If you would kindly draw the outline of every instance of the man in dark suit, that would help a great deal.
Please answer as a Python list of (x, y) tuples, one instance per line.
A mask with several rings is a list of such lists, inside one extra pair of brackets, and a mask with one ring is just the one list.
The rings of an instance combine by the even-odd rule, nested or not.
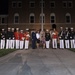
[(32, 49), (35, 49), (36, 47), (36, 33), (34, 29), (32, 32)]

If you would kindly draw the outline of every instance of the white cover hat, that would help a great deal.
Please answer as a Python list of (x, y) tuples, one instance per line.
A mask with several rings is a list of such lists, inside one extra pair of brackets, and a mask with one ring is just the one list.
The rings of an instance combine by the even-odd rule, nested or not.
[(65, 28), (68, 29), (68, 27)]
[(70, 28), (73, 29), (73, 27)]
[(14, 30), (14, 28), (11, 29)]
[(16, 28), (16, 30), (19, 30), (19, 28)]
[(4, 30), (4, 29), (5, 28), (1, 29)]
[(8, 30), (10, 30), (10, 27), (8, 27)]
[(26, 28), (26, 30), (29, 30), (29, 28)]
[(47, 28), (46, 31), (49, 31)]

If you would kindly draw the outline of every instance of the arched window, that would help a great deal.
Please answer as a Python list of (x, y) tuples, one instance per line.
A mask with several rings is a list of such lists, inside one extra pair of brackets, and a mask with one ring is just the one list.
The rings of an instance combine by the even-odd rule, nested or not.
[(66, 15), (66, 23), (71, 23), (71, 16), (68, 12)]
[(34, 23), (35, 21), (35, 17), (34, 13), (31, 13), (29, 17), (30, 18), (29, 21), (30, 23)]
[(42, 15), (43, 17), (43, 23), (45, 23), (45, 14), (40, 14), (40, 23), (42, 23)]
[(50, 23), (55, 23), (56, 21), (55, 13), (51, 13), (50, 16)]
[(20, 14), (16, 13), (14, 15), (14, 23), (19, 23), (19, 15)]

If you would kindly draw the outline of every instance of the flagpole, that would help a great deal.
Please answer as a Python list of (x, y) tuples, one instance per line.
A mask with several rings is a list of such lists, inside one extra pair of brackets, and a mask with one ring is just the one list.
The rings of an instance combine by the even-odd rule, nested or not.
[(41, 29), (43, 32), (43, 0), (42, 0), (41, 5), (42, 3), (41, 8), (41, 14), (42, 16), (41, 15), (42, 20), (41, 25)]

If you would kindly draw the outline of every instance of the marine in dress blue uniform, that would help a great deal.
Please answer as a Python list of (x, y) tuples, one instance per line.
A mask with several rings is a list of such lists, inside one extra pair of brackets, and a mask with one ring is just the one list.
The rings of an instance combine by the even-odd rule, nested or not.
[(7, 34), (6, 37), (6, 49), (10, 49), (11, 47), (11, 28), (8, 28)]
[(15, 37), (14, 32), (14, 28), (12, 28), (11, 31), (11, 49), (14, 49), (15, 45)]
[(58, 35), (59, 37), (59, 39), (60, 49), (62, 49), (60, 48), (64, 49), (64, 34), (63, 27), (60, 27), (60, 31)]
[(1, 49), (4, 49), (5, 47), (5, 45), (6, 33), (4, 29), (2, 29), (0, 36), (1, 34), (1, 44), (0, 45)]
[(69, 44), (70, 34), (68, 28), (69, 27), (66, 27), (65, 34), (65, 48), (70, 48), (70, 42)]
[(45, 35), (46, 45), (47, 50), (48, 49), (50, 44), (50, 38), (51, 40), (49, 30), (47, 28)]
[(70, 44), (71, 48), (75, 48), (75, 42), (74, 37), (75, 39), (75, 33), (73, 29), (73, 27), (71, 27), (70, 36)]

